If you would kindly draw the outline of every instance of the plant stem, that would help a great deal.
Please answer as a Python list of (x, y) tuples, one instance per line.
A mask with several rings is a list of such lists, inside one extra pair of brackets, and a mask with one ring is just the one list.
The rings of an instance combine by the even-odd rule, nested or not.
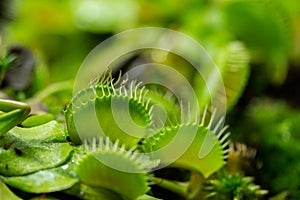
[(183, 185), (180, 185), (180, 182), (177, 182), (164, 179), (155, 177), (150, 177), (150, 181), (151, 181), (158, 185), (175, 193), (181, 196), (186, 198), (188, 195), (188, 187)]
[(192, 171), (189, 187), (189, 192), (188, 199), (193, 199), (201, 192), (203, 184), (204, 178), (200, 173)]

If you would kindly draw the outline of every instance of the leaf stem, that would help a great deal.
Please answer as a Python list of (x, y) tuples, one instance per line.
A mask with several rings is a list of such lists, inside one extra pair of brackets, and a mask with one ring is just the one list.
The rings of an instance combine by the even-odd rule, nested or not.
[(189, 194), (187, 199), (194, 199), (201, 191), (203, 186), (204, 178), (200, 173), (192, 171), (189, 187)]
[(154, 177), (150, 177), (150, 181), (154, 182), (156, 184), (161, 187), (169, 190), (181, 196), (186, 198), (188, 195), (188, 188), (189, 187), (182, 185), (186, 183), (184, 183), (173, 181), (172, 181), (165, 179)]

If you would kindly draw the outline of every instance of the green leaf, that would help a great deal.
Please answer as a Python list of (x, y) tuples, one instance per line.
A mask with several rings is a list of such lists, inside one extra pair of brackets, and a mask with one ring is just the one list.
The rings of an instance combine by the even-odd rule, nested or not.
[(65, 142), (62, 131), (59, 126), (57, 122), (51, 121), (49, 123), (34, 127), (30, 128), (24, 128), (16, 127), (7, 133), (0, 141), (0, 174), (8, 176), (17, 176), (35, 172), (39, 170), (55, 167), (65, 162), (69, 156), (72, 148), (69, 144)]
[(10, 131), (9, 130), (9, 134), (4, 138), (7, 140), (11, 141), (11, 142), (20, 140), (26, 142), (38, 142), (42, 143), (55, 142), (64, 142), (66, 141), (65, 136), (65, 134), (61, 128), (61, 127), (58, 122), (53, 120), (47, 123), (41, 125), (28, 128), (16, 127)]
[(21, 198), (17, 197), (14, 193), (10, 191), (8, 187), (0, 180), (0, 199), (6, 200), (4, 199), (15, 200), (21, 200)]
[(48, 113), (47, 114), (35, 115), (33, 115), (29, 117), (26, 119), (21, 123), (22, 127), (26, 127), (27, 128), (41, 125), (46, 123), (52, 120), (54, 120), (54, 116), (52, 114)]
[(70, 170), (68, 170), (68, 164), (55, 168), (46, 170), (42, 170), (28, 175), (11, 177), (2, 177), (5, 183), (11, 186), (19, 189), (26, 192), (33, 193), (43, 193), (59, 191), (67, 189), (73, 186), (74, 184), (78, 182), (78, 179), (73, 176), (70, 174)]
[(139, 197), (138, 196), (137, 200), (160, 200), (160, 199), (147, 195), (143, 195)]

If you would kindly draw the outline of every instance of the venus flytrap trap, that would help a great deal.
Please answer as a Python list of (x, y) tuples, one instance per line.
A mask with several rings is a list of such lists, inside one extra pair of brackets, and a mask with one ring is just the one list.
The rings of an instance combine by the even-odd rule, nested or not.
[[(179, 157), (169, 165), (169, 167), (186, 169), (191, 171), (190, 179), (188, 183), (181, 183), (154, 177), (152, 179), (155, 183), (166, 189), (170, 190), (187, 199), (197, 199), (203, 188), (202, 187), (203, 182), (212, 174), (222, 168), (226, 162), (228, 151), (228, 144), (227, 139), (230, 133), (225, 133), (227, 126), (223, 128), (220, 127), (223, 121), (221, 118), (215, 126), (212, 125), (213, 123), (216, 110), (214, 110), (209, 120), (208, 124), (206, 124), (207, 118), (206, 114), (207, 110), (206, 106), (199, 123), (195, 122), (183, 122), (173, 126), (165, 127), (152, 137), (146, 138), (143, 142), (140, 148), (142, 148), (144, 152), (150, 153), (153, 159), (156, 158), (161, 160), (162, 164), (169, 161), (169, 157), (179, 150), (183, 152)], [(182, 135), (180, 138), (181, 143), (189, 142), (192, 139), (192, 143), (184, 150), (180, 150), (181, 147), (177, 145), (169, 146), (170, 143), (174, 142), (174, 138), (179, 136), (175, 135), (178, 134)], [(191, 133), (196, 132), (196, 136), (191, 139)]]
[[(173, 125), (178, 124), (181, 118), (180, 106), (177, 106), (176, 100), (172, 94), (171, 93), (159, 91), (158, 89), (153, 90), (149, 89), (145, 97), (149, 102), (149, 106), (155, 111), (151, 113), (151, 114), (157, 117), (155, 121), (151, 121), (154, 123), (154, 122), (157, 124), (153, 124), (153, 128), (158, 128), (158, 129), (165, 125), (169, 126)], [(159, 105), (161, 107), (155, 107)]]
[[(174, 138), (178, 133), (183, 135), (180, 139), (184, 142), (188, 142), (191, 138), (190, 133), (196, 130), (197, 132), (195, 137), (191, 144), (178, 159), (171, 164), (170, 166), (181, 167), (195, 171), (199, 172), (206, 178), (221, 168), (225, 163), (226, 155), (228, 152), (228, 142), (226, 141), (229, 134), (224, 134), (227, 127), (219, 130), (220, 122), (216, 127), (212, 129), (211, 124), (213, 120), (213, 116), (210, 120), (209, 124), (207, 125), (204, 124), (205, 117), (205, 113), (204, 113), (200, 124), (194, 123), (184, 123), (171, 127), (166, 127), (157, 134), (152, 137), (148, 138), (143, 141), (142, 147), (145, 152), (154, 152), (154, 158), (160, 158), (163, 160), (168, 160), (167, 157), (169, 156), (180, 147), (176, 146), (167, 147), (164, 151), (156, 153), (156, 151), (168, 145)], [(222, 120), (218, 121), (221, 122)]]
[(215, 105), (218, 106), (223, 104), (225, 102), (218, 102), (225, 99), (219, 96), (226, 96), (226, 102), (227, 110), (229, 110), (235, 105), (241, 94), (248, 80), (249, 72), (249, 64), (250, 56), (248, 51), (244, 44), (238, 41), (234, 41), (227, 44), (223, 47), (218, 46), (213, 49), (211, 53), (215, 55), (218, 69), (222, 77), (225, 89), (225, 94), (220, 86), (221, 84), (217, 81), (213, 81), (213, 86), (212, 95), (209, 92), (205, 86), (205, 82), (202, 77), (196, 76), (193, 84), (199, 100), (200, 98), (199, 105), (203, 107), (211, 102), (210, 95), (214, 96), (213, 97), (216, 101)]
[[(150, 156), (150, 160), (141, 162), (135, 160), (135, 156), (134, 149), (138, 149), (142, 154), (137, 154), (140, 156), (137, 160), (141, 159), (145, 154), (150, 155), (152, 151), (158, 150), (171, 142), (180, 128), (183, 137), (179, 138), (184, 142), (193, 139), (190, 132), (197, 130), (196, 137), (182, 156), (171, 165), (173, 166), (185, 168), (201, 174), (205, 177), (207, 177), (222, 167), (225, 163), (227, 148), (226, 138), (228, 134), (223, 135), (226, 129), (221, 127), (222, 119), (213, 128), (213, 124), (215, 112), (214, 111), (208, 124), (205, 126), (206, 116), (206, 108), (201, 121), (202, 122), (187, 122), (179, 123), (180, 117), (160, 130), (156, 127), (153, 127), (149, 130), (153, 137), (139, 138), (137, 142), (131, 143), (132, 137), (123, 137), (124, 132), (118, 129), (113, 128), (115, 126), (111, 120), (107, 121), (98, 116), (99, 123), (104, 129), (105, 137), (96, 137), (96, 135), (85, 135), (85, 144), (89, 149), (87, 154), (80, 162), (76, 171), (81, 181), (93, 187), (102, 187), (113, 190), (130, 199), (132, 197), (129, 190), (124, 191), (124, 183), (125, 177), (122, 182), (122, 176), (135, 177), (147, 177), (147, 171), (144, 171), (142, 176), (138, 169), (142, 169), (150, 163), (166, 160), (173, 154), (175, 149), (180, 147), (174, 145), (162, 154), (156, 154), (156, 158)], [(69, 134), (79, 134), (76, 132), (73, 133), (71, 127), (75, 127), (74, 123), (70, 109), (73, 103), (77, 113), (87, 108), (83, 106), (91, 102), (100, 102), (92, 105), (96, 107), (96, 111), (102, 107), (101, 103), (105, 97), (108, 97), (110, 102), (112, 98), (130, 98), (134, 103), (129, 105), (131, 109), (135, 109), (140, 112), (148, 114), (148, 124), (155, 124), (155, 122), (149, 122), (154, 118), (151, 114), (154, 105), (163, 99), (164, 105), (179, 111), (180, 106), (173, 101), (157, 91), (155, 92), (150, 91), (147, 95), (143, 94), (144, 88), (140, 89), (138, 83), (136, 87), (134, 81), (128, 83), (129, 89), (123, 87), (115, 88), (112, 80), (106, 79), (104, 83), (100, 81), (98, 85), (90, 87), (83, 91), (79, 92), (68, 106), (65, 114), (69, 129)], [(122, 172), (122, 167), (128, 168), (132, 165), (137, 172), (130, 174), (130, 168), (128, 172)], [(135, 193), (140, 190), (147, 191), (142, 185), (148, 185), (144, 183), (136, 186)], [(166, 113), (168, 120), (173, 113), (170, 108)], [(152, 165), (148, 170), (154, 169), (157, 165)], [(174, 190), (176, 186), (175, 184), (168, 189)], [(117, 188), (117, 181), (123, 186)], [(151, 178), (149, 179), (157, 183), (157, 179)], [(70, 135), (71, 141), (74, 140), (74, 136)], [(201, 147), (203, 155), (199, 154)], [(150, 98), (153, 93), (154, 101)], [(100, 178), (94, 179), (97, 174)], [(111, 137), (113, 144), (109, 143)], [(115, 166), (118, 170), (110, 168)], [(185, 196), (191, 191), (187, 190)], [(109, 129), (114, 129), (113, 133)], [(138, 182), (138, 179), (132, 179)], [(82, 100), (78, 99), (83, 96)]]
[[(183, 128), (183, 141), (190, 139), (189, 132), (193, 129), (197, 130), (195, 140), (187, 150), (173, 165), (177, 167), (182, 167), (202, 174), (206, 177), (220, 168), (224, 163), (226, 143), (221, 136), (225, 129), (219, 130), (219, 136), (215, 134), (220, 127), (212, 128), (213, 115), (208, 125), (204, 125), (205, 113), (199, 126), (196, 122), (187, 122), (174, 125), (169, 124), (162, 129), (155, 127), (149, 128), (154, 123), (153, 108), (158, 99), (164, 99), (164, 104), (175, 108), (180, 106), (156, 91), (156, 102), (151, 102), (151, 95), (146, 95), (147, 90), (134, 82), (128, 83), (129, 87), (121, 86), (117, 88), (110, 78), (105, 80), (78, 93), (67, 107), (65, 114), (68, 128), (68, 134), (72, 143), (78, 144), (78, 137), (73, 119), (73, 113), (80, 113), (80, 117), (87, 117), (90, 112), (86, 109), (90, 102), (95, 102), (95, 107), (97, 111), (104, 109), (105, 114), (98, 115), (97, 118), (104, 130), (105, 136), (87, 135), (84, 139), (84, 149), (80, 143), (79, 146), (72, 146), (66, 142), (66, 138), (56, 121), (52, 121), (28, 128), (15, 127), (6, 134), (1, 140), (1, 145), (4, 149), (1, 153), (1, 178), (6, 184), (23, 191), (31, 193), (45, 193), (64, 190), (80, 184), (98, 191), (95, 195), (104, 195), (103, 190), (107, 197), (112, 190), (111, 196), (117, 195), (124, 199), (136, 199), (148, 193), (151, 187), (150, 183), (156, 180), (150, 172), (162, 161), (173, 153), (167, 151), (164, 155), (160, 155), (156, 158), (148, 155), (151, 151), (156, 150), (171, 142), (179, 128)], [(124, 131), (118, 128), (117, 124), (112, 123), (113, 114), (109, 105), (112, 99), (125, 100), (129, 107), (131, 116), (140, 124), (148, 127), (142, 135), (151, 134), (148, 138), (128, 136)], [(205, 141), (212, 141), (215, 145), (204, 159), (198, 159), (199, 152)], [(118, 109), (120, 113), (126, 111)], [(73, 156), (77, 157), (74, 162)]]
[[(137, 127), (150, 125), (151, 120), (150, 118), (149, 99), (147, 102), (144, 97), (146, 94), (145, 87), (139, 87), (140, 83), (131, 82), (129, 88), (122, 86), (118, 88), (115, 88), (116, 83), (110, 78), (104, 79), (98, 84), (81, 91), (73, 98), (71, 103), (67, 107), (65, 114), (68, 130), (68, 132), (72, 142), (79, 145), (83, 139), (87, 138), (96, 137), (100, 134), (97, 125), (99, 124), (104, 134), (106, 134), (114, 142), (117, 138), (122, 143), (131, 146), (136, 145), (146, 134), (146, 129)], [(125, 126), (132, 125), (131, 118), (138, 126), (127, 128), (131, 131), (129, 134), (124, 131)], [(94, 108), (97, 116), (97, 121), (91, 121), (91, 114)], [(79, 132), (84, 133), (83, 138), (79, 137)], [(77, 127), (75, 127), (74, 117), (77, 122)], [(126, 109), (128, 104), (129, 110)], [(115, 118), (119, 118), (118, 122)], [(123, 129), (119, 127), (123, 125)], [(113, 112), (118, 112), (117, 115)], [(130, 111), (130, 116), (128, 112), (128, 111)], [(132, 137), (133, 134), (136, 137)]]
[[(118, 139), (114, 144), (110, 142), (108, 138), (104, 139), (103, 138), (97, 139), (93, 138), (90, 144), (86, 144), (88, 153), (80, 161), (76, 169), (78, 176), (82, 182), (93, 187), (105, 188), (113, 191), (117, 193), (125, 199), (136, 199), (140, 196), (145, 195), (150, 189), (148, 180), (149, 176), (148, 171), (157, 166), (158, 162), (157, 160), (152, 160), (142, 155), (137, 154), (134, 150), (126, 150), (124, 143), (120, 148)], [(117, 169), (112, 168), (111, 166), (117, 166)]]

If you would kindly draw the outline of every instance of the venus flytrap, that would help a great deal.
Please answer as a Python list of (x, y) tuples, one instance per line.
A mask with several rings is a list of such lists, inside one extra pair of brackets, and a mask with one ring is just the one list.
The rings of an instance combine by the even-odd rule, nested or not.
[[(222, 119), (215, 123), (215, 111), (208, 120), (205, 110), (200, 121), (193, 119), (181, 119), (180, 112), (180, 105), (172, 99), (158, 91), (149, 91), (134, 81), (126, 83), (126, 85), (115, 82), (106, 74), (97, 84), (84, 89), (75, 95), (67, 107), (65, 113), (67, 133), (63, 132), (56, 121), (34, 123), (32, 127), (14, 127), (5, 134), (0, 141), (2, 148), (0, 152), (0, 169), (1, 179), (8, 185), (28, 193), (46, 193), (60, 191), (85, 199), (95, 199), (104, 197), (109, 200), (118, 199), (131, 200), (133, 199), (156, 199), (150, 195), (151, 185), (160, 183), (161, 179), (156, 177), (150, 172), (161, 165), (165, 165), (174, 150), (181, 147), (172, 145), (166, 150), (152, 156), (152, 153), (171, 144), (177, 133), (181, 131), (181, 142), (191, 142), (187, 149), (183, 149), (181, 157), (170, 163), (172, 167), (188, 169), (193, 173), (185, 187), (178, 183), (166, 180), (160, 186), (179, 194), (186, 199), (195, 199), (202, 190), (202, 182), (212, 174), (220, 169), (225, 163), (227, 152), (227, 139), (226, 128), (221, 128)], [(99, 123), (104, 134), (95, 131), (90, 124), (92, 108), (96, 110), (96, 123)], [(165, 110), (164, 116), (158, 116), (162, 113), (155, 111), (156, 104), (160, 104)], [(82, 129), (78, 131), (78, 122), (86, 135), (80, 135)], [(117, 104), (117, 118), (113, 110)], [(119, 128), (124, 124), (128, 125), (127, 129)], [(66, 136), (69, 136), (72, 146), (67, 141)], [(191, 132), (195, 132), (195, 138), (191, 137)], [(121, 125), (116, 119), (124, 121)], [(22, 121), (24, 117), (19, 119), (18, 123)], [(136, 123), (137, 127), (129, 124)]]
[[(222, 127), (223, 119), (215, 120), (216, 115), (213, 111), (209, 117), (204, 109), (200, 123), (197, 119), (185, 119), (182, 102), (176, 101), (160, 91), (160, 85), (157, 91), (150, 87), (147, 89), (142, 83), (113, 80), (110, 74), (104, 74), (98, 82), (79, 92), (65, 108), (65, 121), (57, 121), (53, 111), (54, 103), (58, 108), (57, 114), (61, 117), (60, 109), (66, 104), (57, 94), (59, 101), (46, 102), (51, 113), (43, 116), (29, 116), (30, 108), (27, 104), (8, 100), (0, 100), (0, 199), (19, 199), (9, 190), (8, 186), (25, 200), (33, 197), (52, 198), (53, 192), (64, 195), (68, 194), (72, 200), (75, 196), (81, 199), (134, 200), (145, 200), (156, 199), (153, 184), (173, 192), (187, 200), (210, 199), (235, 199), (249, 196), (260, 196), (266, 192), (252, 184), (253, 180), (245, 177), (215, 174), (225, 165), (228, 154), (228, 138), (227, 127)], [(279, 83), (284, 79), (285, 73), (285, 59), (287, 54), (288, 38), (280, 20), (273, 13), (272, 8), (253, 9), (259, 4), (244, 0), (222, 1), (220, 10), (231, 25), (233, 34), (244, 41), (251, 50), (252, 60), (256, 60), (256, 49), (264, 62), (275, 65), (276, 70), (270, 70), (274, 82)], [(217, 107), (227, 101), (227, 110), (233, 107), (245, 86), (249, 71), (249, 52), (241, 42), (229, 42), (226, 35), (225, 43), (213, 42), (215, 52), (211, 52), (218, 66), (217, 70), (204, 62), (199, 68), (209, 70), (208, 77), (195, 76), (196, 72), (174, 60), (170, 66), (182, 74), (186, 74), (198, 98), (198, 103), (201, 109), (210, 104)], [(153, 170), (168, 166), (181, 170), (189, 171), (191, 175), (184, 174), (186, 183), (160, 178)], [(44, 97), (53, 96), (54, 92), (66, 90), (71, 94), (70, 84), (53, 85), (36, 96), (36, 100), (45, 103)], [(16, 59), (12, 56), (7, 56), (0, 60), (0, 85), (9, 67)], [(252, 32), (257, 30), (252, 24), (268, 29), (267, 34), (261, 34), (262, 38), (275, 33), (275, 37), (267, 37), (263, 40), (252, 41)], [(201, 30), (224, 35), (222, 31), (211, 31), (203, 25)], [(235, 17), (236, 12), (231, 11), (243, 10), (246, 15)], [(177, 159), (171, 160), (175, 152), (181, 152)], [(256, 13), (264, 13), (263, 18), (256, 18)], [(222, 79), (216, 79), (215, 72), (220, 73)], [(283, 47), (274, 46), (276, 39)], [(214, 40), (211, 33), (207, 40)], [(191, 46), (187, 45), (185, 51), (189, 51)], [(37, 87), (39, 81), (30, 86)], [(173, 143), (179, 133), (179, 140)], [(259, 23), (242, 23), (246, 21)], [(166, 77), (172, 77), (167, 72)], [(206, 88), (208, 82), (210, 90)], [(181, 82), (176, 87), (180, 88)], [(66, 127), (64, 132), (61, 127)], [(225, 108), (220, 112), (226, 112)], [(171, 41), (176, 44), (177, 40)]]
[[(218, 69), (222, 77), (222, 83), (216, 79), (212, 84), (212, 94), (210, 94), (206, 87), (206, 83), (201, 76), (196, 76), (193, 84), (194, 85), (195, 91), (199, 100), (199, 105), (204, 108), (206, 104), (211, 104), (211, 99), (215, 100), (214, 105), (216, 107), (225, 103), (220, 101), (224, 100), (223, 96), (226, 96), (226, 102), (227, 110), (231, 109), (235, 104), (239, 98), (248, 80), (249, 72), (249, 64), (250, 56), (248, 50), (244, 45), (244, 44), (238, 41), (228, 43), (225, 47), (219, 47), (221, 46), (215, 47), (212, 51), (217, 63)], [(226, 93), (224, 93), (222, 86), (223, 82)]]
[[(212, 129), (209, 125), (205, 125), (203, 121), (201, 124), (190, 123), (182, 124), (172, 127), (167, 127), (152, 137), (144, 140), (142, 147), (145, 152), (154, 152), (168, 145), (174, 138), (178, 133), (182, 135), (181, 140), (184, 142), (189, 141), (191, 132), (196, 130), (197, 132), (195, 137), (191, 144), (185, 152), (175, 161), (170, 166), (181, 167), (199, 172), (206, 178), (221, 168), (225, 163), (226, 155), (228, 151), (228, 143), (226, 140), (229, 134), (224, 134), (226, 127), (219, 131), (215, 131), (219, 128)], [(167, 157), (169, 156), (179, 148), (181, 148), (176, 146), (167, 147), (164, 151), (154, 154), (154, 158), (159, 158), (163, 160), (168, 160)], [(203, 119), (206, 117), (204, 115)]]

